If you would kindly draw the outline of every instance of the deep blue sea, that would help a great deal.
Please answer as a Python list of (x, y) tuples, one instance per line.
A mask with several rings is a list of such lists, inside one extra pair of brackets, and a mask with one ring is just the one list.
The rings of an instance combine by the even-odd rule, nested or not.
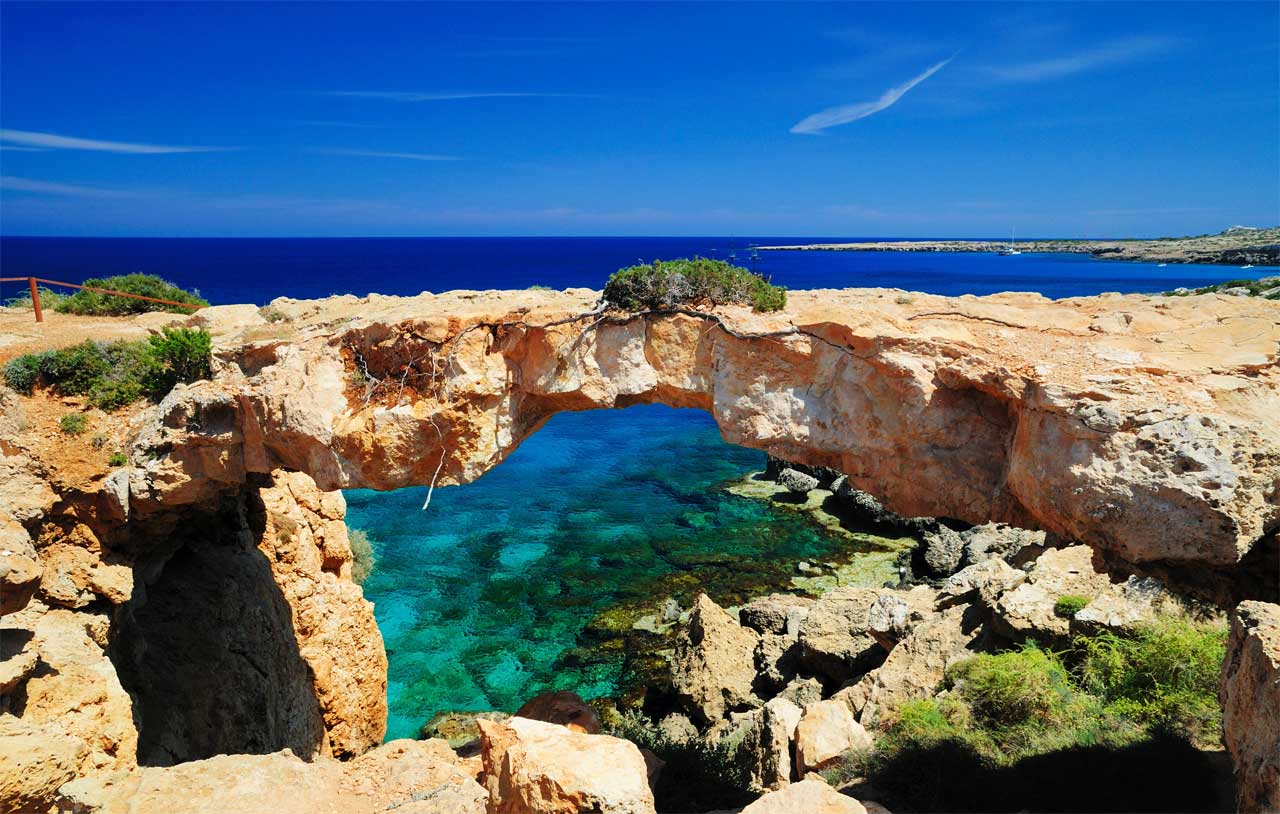
[[(685, 602), (699, 589), (711, 589), (725, 602), (739, 601), (758, 587), (775, 585), (800, 560), (819, 562), (857, 556), (856, 546), (792, 510), (728, 493), (723, 487), (764, 466), (763, 454), (726, 444), (706, 413), (652, 406), (556, 416), (501, 465), (472, 484), (439, 490), (425, 513), (422, 488), (383, 493), (350, 490), (348, 524), (371, 537), (378, 562), (365, 585), (386, 642), (389, 660), (389, 738), (410, 736), (437, 710), (513, 708), (545, 689), (572, 689), (587, 697), (615, 692), (625, 657), (605, 633), (617, 608), (650, 606), (669, 596)], [(414, 294), (426, 290), (600, 286), (612, 271), (640, 260), (700, 255), (751, 261), (747, 246), (877, 238), (732, 238), (82, 239), (0, 237), (0, 275), (39, 276), (76, 283), (88, 277), (134, 272), (153, 273), (200, 292), (214, 303), (266, 302), (278, 296), (305, 298), (340, 293)], [(885, 286), (950, 295), (1027, 289), (1057, 298), (1106, 292), (1149, 292), (1275, 273), (1274, 269), (1105, 262), (1082, 256), (812, 252), (760, 252), (755, 269), (790, 288)], [(20, 293), (16, 284), (4, 284), (0, 299)]]

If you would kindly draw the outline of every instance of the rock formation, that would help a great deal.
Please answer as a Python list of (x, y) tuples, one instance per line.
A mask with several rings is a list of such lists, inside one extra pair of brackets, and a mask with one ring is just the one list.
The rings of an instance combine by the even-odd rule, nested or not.
[(1223, 667), (1219, 693), (1224, 715), (1224, 740), (1235, 762), (1238, 808), (1240, 812), (1266, 812), (1280, 810), (1280, 605), (1258, 602), (1246, 602), (1237, 607), (1232, 616), (1228, 655)]

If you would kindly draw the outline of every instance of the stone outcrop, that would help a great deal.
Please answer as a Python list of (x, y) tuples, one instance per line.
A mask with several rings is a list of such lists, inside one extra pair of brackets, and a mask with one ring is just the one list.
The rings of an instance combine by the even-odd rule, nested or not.
[(1228, 653), (1222, 669), (1219, 694), (1223, 709), (1224, 740), (1235, 764), (1238, 809), (1242, 812), (1268, 812), (1280, 810), (1280, 605), (1252, 601), (1243, 603), (1232, 614)]
[(489, 795), (487, 814), (576, 814), (589, 811), (601, 814), (654, 814), (654, 803), (648, 781), (645, 761), (638, 748), (628, 741), (604, 735), (586, 735), (559, 725), (513, 717), (503, 723), (480, 720), (484, 782)]
[(868, 810), (856, 799), (838, 793), (818, 776), (812, 775), (802, 781), (764, 795), (743, 809), (741, 814), (867, 814)]
[(307, 473), (324, 489), (454, 483), (473, 479), (498, 462), (554, 412), (656, 402), (710, 410), (728, 441), (767, 450), (788, 460), (841, 470), (849, 487), (874, 494), (901, 516), (945, 516), (972, 524), (995, 520), (1047, 531), (1089, 545), (1109, 567), (1158, 571), (1224, 603), (1272, 584), (1244, 578), (1280, 517), (1274, 485), (1280, 473), (1280, 428), (1256, 417), (1279, 412), (1276, 304), (1249, 298), (1113, 296), (1054, 301), (1027, 294), (950, 298), (871, 290), (792, 292), (786, 311), (762, 316), (732, 306), (702, 313), (600, 314), (592, 291), (473, 293), (274, 303), (289, 318), (287, 336), (220, 349), (226, 363), (216, 380), (174, 390), (138, 434), (134, 450), (154, 457), (130, 486), (134, 504), (170, 505), (280, 467)]
[(688, 623), (677, 640), (672, 662), (673, 688), (689, 712), (699, 717), (703, 723), (716, 721), (733, 709), (757, 706), (761, 703), (752, 692), (757, 673), (754, 667), (757, 637), (751, 629), (744, 628), (708, 597), (702, 593), (695, 602)]

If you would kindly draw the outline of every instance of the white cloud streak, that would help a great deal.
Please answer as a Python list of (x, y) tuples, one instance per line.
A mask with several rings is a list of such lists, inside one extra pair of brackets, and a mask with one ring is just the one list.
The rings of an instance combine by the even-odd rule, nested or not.
[(159, 154), (192, 153), (216, 151), (226, 148), (210, 147), (176, 146), (118, 142), (65, 136), (49, 133), (8, 129), (0, 129), (0, 141), (36, 148), (96, 151), (129, 154)]
[(343, 156), (402, 159), (433, 162), (444, 161), (456, 161), (463, 160), (459, 157), (450, 155), (379, 151), (348, 149), (318, 149), (311, 152), (329, 155)]
[(390, 91), (325, 91), (324, 95), (354, 98), (362, 98), (406, 102), (449, 101), (475, 99), (508, 98), (565, 97), (574, 98), (596, 98), (590, 94), (538, 92), (482, 92), (436, 93)]
[(1054, 80), (1107, 67), (1129, 63), (1166, 52), (1174, 48), (1178, 41), (1167, 37), (1133, 37), (1109, 42), (1092, 49), (1064, 56), (1015, 65), (991, 66), (983, 71), (989, 78), (999, 82), (1012, 83), (1031, 83)]
[(896, 103), (910, 90), (936, 73), (949, 63), (954, 57), (938, 63), (904, 83), (886, 91), (875, 101), (858, 103), (831, 107), (807, 117), (791, 128), (790, 132), (798, 134), (818, 134), (829, 128), (845, 124), (862, 119), (884, 110)]
[(49, 182), (12, 176), (0, 176), (0, 190), (50, 195), (95, 198), (122, 198), (139, 197), (140, 193), (124, 190), (117, 190), (54, 182)]

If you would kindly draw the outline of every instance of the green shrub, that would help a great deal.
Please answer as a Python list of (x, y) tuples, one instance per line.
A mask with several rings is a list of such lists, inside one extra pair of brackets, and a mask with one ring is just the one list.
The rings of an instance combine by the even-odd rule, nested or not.
[(81, 413), (69, 413), (61, 417), (59, 421), (59, 428), (64, 434), (73, 435), (78, 435), (83, 433), (87, 427), (87, 419), (85, 415)]
[(88, 340), (70, 348), (20, 356), (10, 361), (4, 368), (6, 384), (15, 390), (29, 395), (36, 384), (42, 384), (64, 395), (86, 395), (91, 405), (108, 411), (144, 398), (161, 399), (179, 382), (190, 382), (211, 376), (211, 341), (208, 333), (202, 330), (183, 328), (164, 328), (162, 333), (143, 341), (96, 342)]
[(1181, 731), (1200, 743), (1211, 743), (1217, 740), (1221, 712), (1217, 697), (1219, 672), (1226, 653), (1227, 627), (1223, 624), (1197, 622), (1178, 617), (1165, 617), (1139, 627), (1132, 636), (1119, 636), (1110, 632), (1076, 639), (1072, 647), (1078, 663), (1075, 671), (1079, 685), (1102, 699), (1110, 713), (1168, 730)]
[(995, 655), (984, 654), (959, 662), (947, 671), (946, 681), (969, 706), (980, 723), (995, 727), (1009, 727), (1033, 721), (1043, 723), (1060, 721), (1070, 695), (1067, 670), (1054, 655), (1029, 644), (1023, 650)]
[[(58, 310), (58, 306), (69, 297), (41, 285), (39, 292), (42, 309)], [(19, 296), (5, 300), (4, 305), (15, 308), (32, 309), (32, 299), (29, 292)]]
[(129, 460), (127, 454), (122, 451), (117, 451), (110, 454), (108, 461), (108, 465), (114, 467), (119, 467), (127, 465)]
[(684, 305), (745, 304), (760, 312), (776, 311), (786, 306), (785, 288), (773, 285), (761, 276), (719, 260), (694, 258), (661, 261), (624, 268), (611, 275), (604, 288), (604, 299), (613, 305), (628, 310), (670, 309)]
[(352, 580), (358, 584), (363, 584), (373, 569), (376, 561), (372, 545), (366, 532), (358, 529), (349, 529), (349, 542), (352, 553)]
[(654, 792), (659, 811), (703, 811), (710, 807), (740, 807), (756, 797), (750, 790), (751, 768), (747, 759), (751, 749), (739, 749), (739, 744), (727, 738), (713, 741), (698, 736), (684, 740), (673, 740), (639, 712), (628, 711), (621, 714), (619, 721), (607, 733), (628, 740), (639, 746), (650, 750), (666, 763)]
[[(105, 315), (114, 316), (156, 311), (165, 311), (179, 313), (190, 313), (192, 309), (84, 290), (80, 290), (70, 296), (61, 297), (52, 307), (59, 312), (86, 315)], [(103, 278), (86, 279), (83, 284), (91, 287), (203, 306), (209, 303), (195, 291), (188, 292), (154, 275), (144, 274), (128, 274)]]
[(1074, 618), (1075, 614), (1082, 610), (1090, 603), (1091, 599), (1085, 596), (1068, 594), (1059, 597), (1055, 602), (1054, 609), (1055, 615), (1065, 618)]

